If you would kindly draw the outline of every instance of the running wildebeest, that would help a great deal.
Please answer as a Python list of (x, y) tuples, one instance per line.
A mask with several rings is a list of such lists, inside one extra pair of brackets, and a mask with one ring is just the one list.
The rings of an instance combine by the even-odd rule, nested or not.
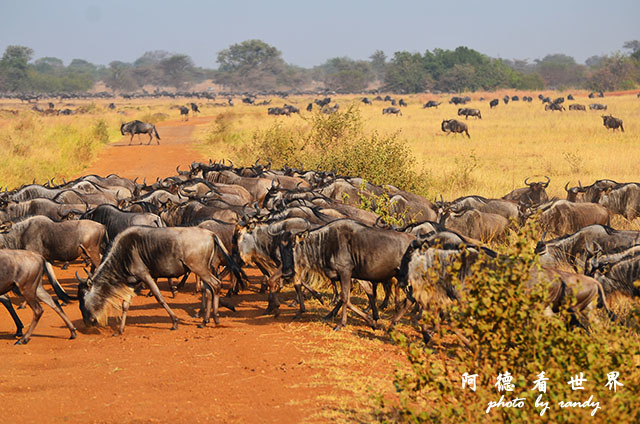
[(149, 134), (149, 141), (147, 145), (151, 144), (154, 134), (156, 139), (158, 146), (160, 138), (158, 133), (154, 124), (150, 123), (145, 123), (138, 120), (134, 120), (127, 123), (123, 123), (121, 126), (121, 134), (129, 133), (131, 137), (129, 145), (131, 145), (132, 140), (135, 134)]
[(183, 119), (186, 121), (188, 120), (189, 108), (186, 107), (181, 105), (179, 108), (181, 116), (181, 119), (185, 118)]
[(33, 319), (25, 335), (15, 343), (19, 345), (28, 343), (34, 330), (42, 315), (43, 311), (40, 301), (44, 302), (58, 313), (69, 329), (71, 334), (70, 339), (76, 338), (76, 329), (68, 318), (42, 286), (42, 276), (45, 272), (57, 295), (60, 299), (66, 302), (73, 300), (70, 296), (66, 294), (59, 284), (54, 274), (51, 265), (40, 255), (26, 250), (0, 250), (0, 268), (2, 272), (0, 276), (0, 294), (4, 294), (13, 288), (17, 288), (33, 311)]
[(448, 120), (442, 120), (441, 127), (442, 131), (447, 133), (447, 135), (453, 132), (463, 134), (461, 133), (466, 133), (467, 137), (470, 138), (467, 125), (465, 123), (458, 121), (454, 119)]
[(611, 129), (615, 131), (616, 129), (620, 128), (620, 130), (624, 133), (623, 122), (621, 119), (613, 117), (612, 115), (602, 115), (603, 120), (603, 124), (607, 129)]

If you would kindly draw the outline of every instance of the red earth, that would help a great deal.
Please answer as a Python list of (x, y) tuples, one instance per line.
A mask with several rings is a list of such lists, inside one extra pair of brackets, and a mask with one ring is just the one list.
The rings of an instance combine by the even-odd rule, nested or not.
[[(192, 281), (173, 299), (162, 279), (159, 286), (170, 306), (180, 319), (180, 327), (172, 332), (170, 318), (153, 297), (138, 296), (133, 299), (124, 336), (112, 336), (117, 319), (102, 329), (85, 329), (76, 301), (65, 307), (65, 311), (79, 331), (77, 339), (69, 340), (69, 332), (60, 318), (47, 305), (30, 343), (25, 346), (13, 346), (13, 323), (7, 312), (0, 312), (0, 343), (3, 359), (0, 366), (0, 397), (4, 399), (2, 421), (22, 422), (104, 422), (108, 423), (185, 422), (280, 422), (327, 421), (323, 411), (337, 408), (331, 400), (349, 394), (344, 384), (325, 368), (323, 349), (330, 352), (333, 343), (344, 343), (345, 348), (377, 342), (370, 358), (365, 358), (362, 366), (343, 371), (357, 379), (367, 379), (384, 371), (390, 377), (397, 354), (384, 332), (367, 330), (355, 319), (337, 340), (329, 326), (318, 319), (320, 313), (326, 313), (326, 308), (310, 302), (312, 312), (300, 321), (292, 320), (296, 310), (283, 305), (279, 318), (263, 315), (267, 295), (257, 293), (257, 285), (232, 299), (238, 311), (221, 310), (220, 325), (197, 329), (200, 320), (192, 317), (199, 303)], [(213, 117), (201, 117), (185, 122), (164, 122), (157, 125), (161, 138), (160, 145), (128, 145), (128, 136), (104, 150), (94, 164), (82, 173), (104, 175), (115, 173), (126, 177), (153, 180), (175, 174), (175, 166), (206, 159), (191, 146), (194, 126), (208, 122)], [(82, 269), (79, 264), (72, 264), (66, 272), (56, 267), (57, 276), (69, 294), (76, 294), (75, 272)], [(17, 310), (26, 326), (32, 321), (31, 309)], [(258, 274), (249, 270), (249, 277), (258, 282)], [(16, 307), (21, 300), (11, 295)], [(44, 286), (51, 292), (47, 279)]]

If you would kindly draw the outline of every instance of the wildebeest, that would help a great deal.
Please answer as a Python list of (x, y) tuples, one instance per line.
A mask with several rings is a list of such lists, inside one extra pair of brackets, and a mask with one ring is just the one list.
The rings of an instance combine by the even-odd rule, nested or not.
[(80, 218), (97, 222), (103, 224), (106, 228), (108, 240), (112, 242), (119, 233), (132, 226), (147, 226), (160, 228), (166, 226), (160, 217), (152, 213), (139, 213), (122, 211), (112, 205), (103, 204), (82, 214)]
[(151, 144), (154, 134), (156, 139), (158, 146), (160, 138), (158, 133), (154, 124), (149, 123), (145, 123), (138, 120), (134, 120), (127, 123), (123, 123), (121, 126), (121, 134), (129, 133), (131, 137), (129, 145), (130, 145), (135, 134), (149, 134), (149, 141), (147, 145)]
[(510, 99), (511, 98), (507, 95), (505, 95), (503, 99), (503, 101), (505, 104), (509, 104), (508, 103)]
[(601, 256), (597, 255), (586, 262), (585, 269), (586, 273), (593, 276), (597, 281), (601, 283), (606, 294), (617, 293), (632, 297), (640, 297), (640, 288), (636, 283), (640, 278), (640, 256), (637, 245), (625, 251), (615, 254), (605, 255)]
[(370, 99), (366, 97), (363, 97), (361, 100), (362, 103), (369, 105), (373, 104), (372, 103)]
[(627, 231), (616, 230), (604, 225), (589, 225), (571, 234), (567, 234), (555, 239), (545, 241), (544, 238), (537, 243), (535, 253), (540, 255), (540, 261), (542, 265), (556, 267), (564, 265), (569, 265), (573, 267), (584, 267), (585, 260), (592, 253), (597, 251), (608, 254), (620, 252), (640, 243), (640, 232), (627, 230)]
[(573, 110), (586, 111), (586, 107), (584, 105), (578, 104), (573, 104), (569, 105), (569, 110)]
[(276, 115), (274, 116), (283, 115), (290, 116), (291, 113), (289, 109), (284, 107), (269, 107), (267, 110), (268, 115)]
[(545, 111), (551, 110), (552, 111), (565, 111), (565, 110), (564, 106), (560, 103), (553, 102), (545, 105)]
[(623, 216), (630, 221), (640, 216), (640, 184), (636, 183), (624, 183), (607, 188), (600, 192), (597, 202), (602, 205), (608, 208), (612, 213), (619, 214)]
[(28, 343), (35, 328), (42, 315), (43, 311), (40, 301), (44, 302), (58, 313), (69, 329), (71, 334), (70, 339), (76, 338), (76, 330), (69, 319), (42, 286), (42, 275), (46, 274), (58, 297), (65, 302), (72, 300), (64, 291), (59, 284), (53, 272), (51, 265), (40, 255), (30, 251), (22, 250), (0, 250), (0, 294), (4, 294), (15, 288), (17, 288), (33, 311), (33, 319), (26, 333), (15, 344), (24, 344)]
[(506, 232), (509, 222), (504, 216), (492, 213), (481, 212), (478, 210), (466, 208), (454, 212), (450, 208), (441, 212), (439, 218), (439, 224), (458, 233), (470, 238), (483, 241), (490, 241), (502, 238)]
[(466, 104), (470, 99), (468, 96), (463, 98), (464, 97), (462, 97), (455, 96), (450, 99), (449, 103), (456, 104), (454, 105), (462, 104)]
[(54, 222), (45, 216), (35, 216), (12, 225), (9, 229), (0, 233), (0, 248), (31, 250), (39, 254), (49, 261), (58, 261), (67, 262), (72, 261), (83, 255), (87, 255), (95, 267), (99, 264), (101, 248), (106, 232), (105, 227), (99, 223), (85, 220), (77, 221)]
[(200, 111), (198, 105), (195, 103), (191, 102), (190, 105), (191, 109), (194, 114), (196, 113), (200, 113)]
[(459, 117), (465, 115), (465, 119), (468, 119), (468, 116), (471, 116), (476, 117), (482, 119), (481, 113), (479, 109), (465, 108), (459, 108), (457, 113)]
[(540, 213), (538, 221), (543, 231), (559, 235), (573, 233), (587, 226), (594, 224), (609, 225), (610, 221), (610, 214), (608, 209), (601, 205), (594, 203), (577, 203), (564, 200), (557, 200), (543, 204), (532, 210)]
[(398, 101), (398, 105), (402, 107), (407, 107), (407, 103), (402, 98)]
[(550, 178), (545, 175), (546, 182), (528, 182), (529, 178), (524, 179), (524, 183), (528, 187), (519, 188), (514, 190), (501, 198), (505, 200), (512, 200), (534, 206), (548, 201), (548, 197), (546, 190), (550, 182)]
[[(352, 278), (373, 282), (387, 281), (396, 276), (404, 253), (415, 237), (409, 234), (369, 227), (365, 225), (349, 219), (339, 219), (317, 229), (295, 235), (295, 242), (282, 245), (282, 273), (285, 278), (307, 279), (314, 276), (322, 280), (340, 281), (341, 299), (330, 315), (337, 313), (342, 305), (342, 314), (340, 322), (334, 329), (338, 330), (347, 324), (347, 309), (351, 309), (368, 323), (375, 326), (367, 315), (351, 303), (350, 296)], [(369, 295), (375, 321), (378, 317), (374, 299)]]
[(623, 122), (621, 119), (613, 117), (612, 115), (602, 115), (603, 120), (603, 124), (607, 129), (611, 129), (615, 131), (616, 129), (620, 128), (620, 130), (624, 133)]
[(322, 108), (332, 102), (330, 97), (327, 97), (321, 100), (317, 99), (314, 99), (314, 103), (318, 105), (321, 109)]
[(185, 106), (181, 105), (179, 108), (181, 116), (181, 119), (188, 121), (189, 108)]
[(429, 108), (433, 107), (437, 108), (441, 103), (433, 100), (429, 100), (424, 104), (423, 108)]
[(441, 124), (441, 130), (448, 135), (453, 132), (463, 134), (461, 133), (466, 133), (467, 137), (470, 138), (467, 125), (465, 123), (458, 121), (454, 119), (448, 120), (443, 120)]
[(575, 97), (571, 95), (573, 94), (569, 94), (567, 97), (568, 100), (573, 100), (571, 101), (576, 100), (573, 98)]
[(387, 107), (382, 110), (382, 114), (384, 115), (386, 114), (390, 114), (402, 116), (402, 113), (400, 109), (395, 107)]
[(59, 221), (70, 218), (75, 215), (81, 215), (86, 207), (85, 205), (61, 204), (45, 198), (37, 198), (20, 202), (15, 202), (9, 201), (4, 208), (0, 209), (0, 222), (2, 222), (38, 215), (44, 215), (55, 221)]
[(136, 286), (143, 282), (171, 317), (173, 330), (178, 328), (178, 319), (164, 299), (154, 280), (160, 277), (179, 277), (190, 271), (200, 277), (204, 284), (202, 294), (206, 309), (203, 321), (204, 326), (209, 320), (211, 303), (208, 298), (209, 292), (213, 293), (213, 320), (218, 323), (219, 294), (221, 283), (216, 274), (223, 257), (230, 264), (234, 263), (215, 234), (207, 230), (195, 227), (183, 228), (165, 228), (131, 227), (120, 234), (101, 264), (87, 280), (79, 280), (78, 295), (83, 319), (86, 325), (104, 325), (108, 317), (108, 305), (122, 312), (120, 324), (120, 334), (124, 331), (126, 316)]
[(306, 108), (307, 111), (310, 112), (313, 110), (313, 103), (309, 103)]
[(499, 99), (493, 99), (489, 102), (490, 108), (491, 108), (495, 107), (499, 105)]
[(595, 103), (591, 103), (593, 104), (589, 104), (589, 109), (592, 110), (607, 110), (607, 105), (603, 104)]

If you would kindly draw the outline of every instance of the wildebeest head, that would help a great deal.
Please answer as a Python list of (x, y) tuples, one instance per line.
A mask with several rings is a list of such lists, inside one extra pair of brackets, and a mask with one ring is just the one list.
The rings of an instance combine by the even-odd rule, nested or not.
[(76, 271), (76, 277), (79, 282), (78, 287), (78, 292), (79, 307), (82, 313), (83, 321), (87, 327), (98, 326), (98, 320), (92, 312), (91, 313), (86, 303), (87, 296), (92, 286), (92, 282), (90, 278), (84, 279), (80, 278)]
[(572, 202), (576, 202), (580, 193), (585, 193), (586, 189), (582, 187), (582, 186), (579, 180), (579, 186), (575, 186), (570, 188), (568, 186), (569, 182), (567, 182), (564, 188), (567, 193), (567, 200), (571, 201)]
[(528, 182), (530, 178), (526, 178), (523, 183), (529, 187), (529, 189), (526, 194), (526, 199), (521, 199), (530, 202), (527, 202), (535, 205), (543, 203), (547, 201), (548, 197), (545, 189), (547, 188), (550, 182), (550, 178), (547, 176), (545, 176), (546, 182)]

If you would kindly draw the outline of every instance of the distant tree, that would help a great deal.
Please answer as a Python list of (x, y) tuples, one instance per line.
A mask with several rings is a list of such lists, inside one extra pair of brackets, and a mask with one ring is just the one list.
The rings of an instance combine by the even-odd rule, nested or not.
[(640, 61), (640, 41), (638, 40), (630, 40), (632, 41), (627, 41), (623, 44), (623, 48), (626, 49), (631, 50), (631, 57), (635, 59), (636, 60)]
[(133, 64), (136, 67), (141, 67), (151, 65), (157, 65), (162, 61), (172, 56), (172, 54), (167, 51), (163, 50), (155, 50), (153, 51), (149, 51), (145, 52), (142, 56), (135, 60)]
[(393, 57), (387, 65), (385, 75), (385, 89), (401, 93), (415, 93), (424, 92), (431, 84), (433, 80), (425, 68), (422, 56), (418, 53), (411, 53), (404, 51), (399, 52), (395, 52)]
[(639, 83), (638, 76), (639, 76), (637, 62), (633, 59), (620, 53), (609, 56), (604, 56), (598, 65), (591, 69), (587, 79), (587, 86), (593, 90), (604, 91), (622, 90), (633, 89)]
[(3, 87), (0, 88), (10, 91), (16, 91), (28, 89), (28, 63), (31, 59), (34, 52), (31, 48), (23, 46), (11, 45), (6, 48), (0, 63), (0, 72), (3, 76)]
[(606, 61), (606, 56), (604, 55), (593, 55), (595, 56), (591, 56), (585, 60), (585, 64), (589, 67), (598, 67), (605, 59)]
[(278, 87), (283, 81), (282, 77), (287, 73), (287, 66), (282, 58), (279, 50), (260, 40), (253, 39), (234, 44), (218, 53), (217, 60), (219, 67), (216, 82), (242, 89), (268, 89)]
[(46, 73), (55, 73), (64, 70), (64, 64), (62, 60), (58, 58), (52, 57), (43, 57), (35, 60), (34, 64), (34, 68), (37, 72)]
[(543, 79), (546, 86), (553, 88), (571, 87), (580, 86), (584, 81), (585, 67), (576, 63), (573, 57), (562, 54), (554, 54), (545, 56), (542, 60), (536, 60), (536, 69)]
[(109, 64), (108, 75), (105, 81), (106, 86), (110, 88), (114, 91), (132, 91), (138, 88), (138, 86), (132, 74), (132, 65), (119, 61), (113, 61)]
[(333, 90), (345, 92), (360, 92), (365, 89), (372, 78), (371, 65), (365, 61), (355, 61), (346, 57), (338, 57), (330, 59), (322, 66), (324, 73), (324, 81), (327, 87)]
[(458, 92), (477, 89), (477, 84), (475, 80), (475, 68), (469, 64), (455, 64), (452, 68), (448, 69), (440, 78), (436, 87), (442, 90)]
[(387, 58), (385, 54), (382, 50), (377, 50), (369, 57), (371, 69), (376, 79), (380, 81), (384, 80), (385, 69), (386, 65), (386, 60)]
[(192, 59), (188, 56), (183, 54), (177, 54), (160, 61), (158, 65), (163, 74), (163, 79), (166, 84), (174, 87), (177, 89), (182, 88), (187, 82), (191, 80), (193, 76), (194, 66)]

